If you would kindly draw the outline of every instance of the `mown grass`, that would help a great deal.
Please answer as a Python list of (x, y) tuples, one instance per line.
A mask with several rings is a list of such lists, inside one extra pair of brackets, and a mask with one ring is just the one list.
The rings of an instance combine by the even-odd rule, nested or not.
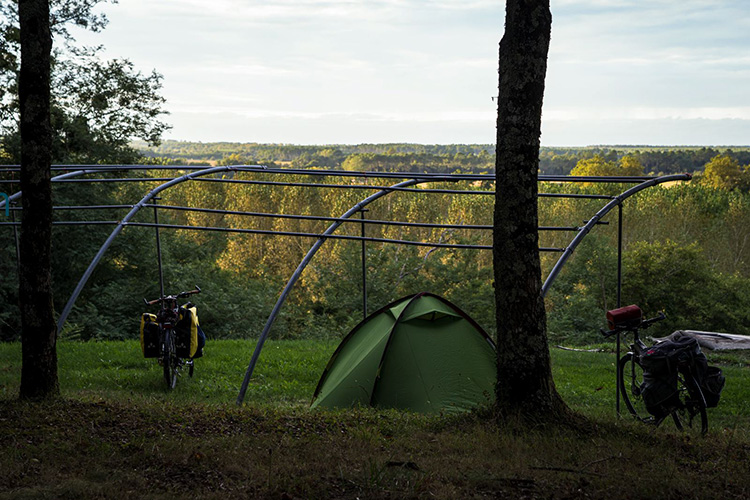
[(572, 430), (566, 427), (532, 429), (508, 424), (500, 427), (480, 413), (457, 417), (428, 417), (401, 412), (364, 409), (341, 411), (309, 411), (307, 406), (320, 374), (336, 344), (329, 341), (270, 341), (265, 348), (243, 407), (233, 405), (254, 343), (247, 341), (211, 341), (205, 357), (197, 361), (194, 379), (180, 379), (176, 391), (166, 392), (156, 361), (141, 359), (137, 342), (63, 343), (59, 344), (61, 400), (42, 404), (16, 402), (20, 369), (20, 345), (0, 344), (0, 491), (0, 498), (172, 498), (191, 494), (200, 498), (400, 498), (411, 497), (464, 498), (749, 498), (750, 478), (746, 472), (750, 451), (750, 381), (745, 356), (721, 355), (728, 382), (719, 407), (710, 411), (711, 433), (704, 439), (681, 434), (668, 427), (656, 429), (614, 417), (614, 354), (552, 350), (557, 389), (572, 408), (588, 418), (590, 427)]
[[(154, 359), (143, 359), (138, 341), (88, 342), (59, 342), (58, 347), (60, 385), (63, 396), (75, 399), (144, 402), (201, 403), (214, 405), (231, 404), (236, 400), (255, 342), (246, 340), (211, 341), (206, 350), (206, 356), (197, 360), (194, 377), (181, 376), (175, 391), (166, 391), (161, 370)], [(336, 340), (270, 340), (264, 347), (245, 398), (247, 403), (278, 407), (307, 408), (320, 375), (337, 345)], [(559, 392), (571, 407), (587, 416), (605, 418), (613, 414), (615, 402), (614, 353), (566, 351), (552, 348), (553, 374)], [(709, 419), (718, 426), (750, 425), (750, 371), (747, 367), (750, 356), (736, 353), (708, 353), (711, 362), (720, 362), (728, 380), (719, 407), (710, 411)], [(20, 343), (0, 343), (0, 399), (14, 398), (20, 384)], [(609, 344), (596, 347), (608, 349)]]

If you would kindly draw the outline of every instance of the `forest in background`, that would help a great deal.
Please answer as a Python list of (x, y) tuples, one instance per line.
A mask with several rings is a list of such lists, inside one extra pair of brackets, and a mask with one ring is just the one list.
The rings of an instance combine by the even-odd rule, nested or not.
[[(481, 173), (494, 171), (494, 145), (480, 144), (429, 145), (404, 143), (384, 144), (334, 145), (298, 145), (220, 142), (209, 143), (167, 140), (155, 147), (141, 141), (133, 143), (133, 148), (143, 155), (142, 162), (161, 164), (201, 164), (205, 165), (256, 164), (271, 166), (301, 168), (325, 168), (364, 171), (468, 172)], [(580, 160), (590, 159), (598, 156), (607, 161), (617, 161), (628, 155), (636, 158), (646, 174), (699, 173), (709, 161), (720, 154), (728, 155), (742, 165), (750, 165), (750, 146), (717, 147), (684, 147), (624, 146), (593, 146), (578, 148), (542, 147), (540, 153), (540, 173), (546, 175), (568, 175)]]
[[(626, 201), (624, 212), (624, 304), (639, 303), (649, 314), (664, 309), (669, 317), (658, 334), (681, 328), (750, 334), (750, 185), (747, 181), (750, 148), (653, 149), (619, 148), (544, 149), (541, 156), (564, 157), (573, 166), (563, 174), (606, 175), (654, 173), (641, 162), (650, 157), (658, 165), (699, 165), (694, 181), (649, 189)], [(200, 286), (205, 292), (196, 298), (203, 327), (211, 338), (249, 338), (258, 336), (283, 286), (313, 242), (313, 238), (162, 229), (162, 244), (168, 293)], [(402, 296), (427, 290), (445, 296), (467, 312), (493, 334), (494, 310), (490, 251), (367, 243), (369, 313)], [(444, 146), (395, 145), (341, 146), (260, 146), (216, 151), (217, 146), (170, 142), (139, 160), (143, 163), (180, 164), (197, 161), (216, 164), (263, 163), (284, 167), (341, 169), (355, 158), (384, 158), (382, 169), (393, 165), (411, 171), (477, 172), (469, 165), (495, 161), (488, 148), (470, 145)], [(144, 299), (158, 296), (158, 279), (153, 228), (129, 227), (115, 241), (78, 300), (62, 337), (72, 340), (136, 338)], [(326, 243), (296, 286), (270, 335), (275, 338), (334, 338), (345, 334), (362, 319), (360, 242), (335, 240)], [(598, 226), (579, 247), (547, 295), (550, 337), (554, 343), (578, 344), (596, 342), (605, 311), (616, 304), (616, 216), (609, 215), (610, 224)], [(185, 183), (164, 193), (161, 204), (263, 213), (338, 216), (373, 191), (319, 187), (225, 184), (205, 181)], [(492, 225), (493, 182), (429, 184), (428, 186), (466, 189), (476, 194), (394, 193), (370, 206), (367, 219), (481, 225)], [(56, 226), (54, 230), (54, 281), (57, 312), (61, 311), (74, 286), (114, 226)], [(238, 228), (321, 233), (329, 222), (162, 210), (159, 222)], [(56, 183), (55, 205), (133, 204), (156, 184), (146, 178), (140, 183)], [(0, 337), (5, 340), (19, 339), (14, 237), (11, 227), (0, 230), (1, 274), (7, 278), (0, 285)], [(367, 225), (367, 236), (418, 241), (490, 245), (490, 231)], [(604, 204), (604, 200), (541, 198), (540, 226), (580, 226)], [(377, 179), (310, 178), (300, 175), (228, 173), (227, 177), (290, 182), (383, 184)], [(617, 194), (628, 186), (545, 183), (541, 192)], [(126, 211), (109, 209), (83, 212), (57, 211), (57, 220), (120, 220)], [(575, 233), (541, 232), (541, 247), (566, 247)], [(549, 272), (559, 253), (542, 253), (544, 273)], [(360, 235), (360, 223), (349, 223), (339, 233)], [(145, 177), (174, 176), (175, 171), (150, 171)], [(136, 220), (153, 222), (153, 211), (143, 210)], [(179, 145), (184, 155), (163, 155)], [(322, 158), (332, 159), (329, 165), (309, 165)], [(0, 188), (11, 193), (15, 186), (6, 184)], [(205, 157), (195, 157), (203, 145)]]

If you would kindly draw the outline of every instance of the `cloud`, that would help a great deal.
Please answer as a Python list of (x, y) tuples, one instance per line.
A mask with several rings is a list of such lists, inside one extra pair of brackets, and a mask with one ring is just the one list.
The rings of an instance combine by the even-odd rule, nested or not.
[(367, 0), (367, 2), (326, 0), (285, 0), (249, 2), (245, 0), (212, 0), (208, 2), (204, 0), (160, 0), (156, 2), (149, 0), (131, 0), (124, 3), (130, 12), (147, 12), (151, 15), (158, 16), (195, 17), (205, 19), (219, 19), (231, 24), (285, 21), (309, 22), (325, 20), (326, 24), (334, 21), (363, 19), (381, 16), (396, 11), (400, 2)]
[(285, 23), (335, 27), (339, 29), (347, 29), (354, 23), (420, 23), (434, 15), (491, 11), (502, 12), (502, 7), (494, 0), (288, 0), (212, 0), (208, 2), (204, 0), (130, 0), (122, 2), (121, 11), (137, 15), (147, 11), (150, 16), (177, 18), (196, 18), (206, 20), (218, 20), (230, 24), (272, 24)]
[[(207, 140), (209, 135), (286, 142), (406, 140), (437, 142), (441, 140), (493, 141), (495, 105), (489, 99), (497, 93), (497, 45), (503, 32), (504, 4), (495, 0), (206, 0), (129, 0), (106, 9), (112, 21), (100, 40), (114, 56), (127, 57), (162, 71), (174, 129), (171, 136)], [(661, 142), (671, 131), (650, 125), (659, 123), (708, 134), (706, 123), (724, 124), (716, 129), (735, 134), (732, 125), (749, 119), (750, 57), (750, 28), (746, 0), (552, 0), (553, 30), (545, 100), (546, 138), (554, 131), (568, 143), (604, 142), (603, 130), (624, 134), (617, 142), (630, 142), (639, 124), (655, 135), (649, 142)], [(207, 137), (196, 137), (201, 126)]]

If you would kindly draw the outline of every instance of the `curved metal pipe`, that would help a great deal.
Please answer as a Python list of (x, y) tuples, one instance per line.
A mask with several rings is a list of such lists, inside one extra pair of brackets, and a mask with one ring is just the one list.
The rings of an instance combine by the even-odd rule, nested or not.
[[(86, 169), (70, 172), (53, 177), (49, 180), (56, 181), (69, 178), (91, 173), (98, 173), (104, 171), (114, 171), (118, 169), (113, 168), (107, 169), (104, 167), (96, 169)], [(4, 206), (8, 206), (10, 202), (14, 201), (21, 197), (23, 191), (19, 191), (9, 196), (7, 200), (0, 201), (0, 208)]]
[[(104, 243), (92, 260), (89, 266), (79, 281), (62, 312), (57, 325), (57, 332), (59, 334), (77, 298), (96, 267), (104, 254), (117, 236), (140, 209), (159, 193), (173, 186), (197, 177), (214, 174), (219, 172), (239, 170), (234, 166), (219, 166), (193, 172), (171, 180), (158, 186), (141, 199), (118, 224)], [(265, 167), (258, 166), (256, 167), (241, 167), (242, 171), (265, 170)]]
[[(271, 313), (259, 338), (246, 372), (236, 403), (241, 406), (245, 396), (249, 382), (266, 339), (277, 316), (288, 295), (300, 276), (315, 254), (327, 239), (326, 236), (330, 235), (343, 223), (343, 219), (347, 219), (372, 202), (394, 191), (387, 188), (373, 194), (355, 205), (330, 225), (317, 241), (312, 246), (296, 269), (284, 288)], [(431, 182), (435, 179), (417, 179), (400, 182), (391, 187), (398, 188), (415, 185), (424, 182)]]
[(615, 207), (622, 204), (624, 200), (647, 188), (666, 182), (692, 179), (692, 174), (674, 174), (651, 179), (641, 183), (627, 190), (615, 197), (601, 209), (582, 227), (558, 260), (545, 281), (542, 287), (542, 297), (544, 297), (562, 268), (579, 244), (597, 223)]

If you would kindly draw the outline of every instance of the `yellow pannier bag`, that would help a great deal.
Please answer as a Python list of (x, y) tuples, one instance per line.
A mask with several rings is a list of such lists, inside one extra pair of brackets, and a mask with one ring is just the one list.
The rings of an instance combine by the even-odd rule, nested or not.
[(194, 357), (198, 349), (198, 326), (199, 324), (196, 307), (194, 306), (189, 308), (181, 307), (178, 321), (175, 326), (176, 336), (175, 335), (177, 356), (184, 358), (190, 358)]
[(143, 313), (142, 315), (140, 327), (140, 341), (143, 355), (147, 358), (159, 357), (159, 326), (157, 322), (157, 316), (149, 313)]

